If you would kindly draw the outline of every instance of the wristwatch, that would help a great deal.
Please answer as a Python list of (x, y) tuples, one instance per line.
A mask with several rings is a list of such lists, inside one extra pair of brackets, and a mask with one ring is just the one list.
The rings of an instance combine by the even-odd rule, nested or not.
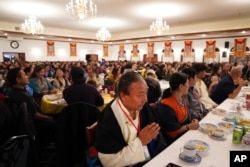
[(12, 41), (11, 40), (10, 45), (13, 49), (17, 49), (19, 46), (19, 45), (18, 41)]

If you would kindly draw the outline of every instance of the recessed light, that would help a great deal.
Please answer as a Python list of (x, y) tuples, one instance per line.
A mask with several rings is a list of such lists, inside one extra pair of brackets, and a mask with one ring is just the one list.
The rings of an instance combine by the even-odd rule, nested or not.
[(243, 30), (241, 33), (244, 34), (247, 32)]
[(173, 37), (172, 35), (171, 39), (175, 39), (174, 35)]
[(200, 35), (203, 37), (204, 37), (207, 35), (205, 34)]

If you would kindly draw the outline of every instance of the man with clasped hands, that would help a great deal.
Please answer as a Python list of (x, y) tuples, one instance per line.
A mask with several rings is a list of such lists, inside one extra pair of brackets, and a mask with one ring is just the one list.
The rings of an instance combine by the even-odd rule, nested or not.
[(151, 146), (157, 143), (156, 137), (159, 135), (160, 128), (153, 114), (150, 107), (147, 103), (147, 90), (148, 88), (146, 83), (141, 75), (132, 71), (122, 75), (117, 84), (116, 91), (116, 98), (102, 111), (100, 120), (98, 121), (96, 133), (96, 147), (98, 152), (98, 156), (103, 166), (107, 167), (130, 166), (140, 166), (159, 152), (157, 149)]

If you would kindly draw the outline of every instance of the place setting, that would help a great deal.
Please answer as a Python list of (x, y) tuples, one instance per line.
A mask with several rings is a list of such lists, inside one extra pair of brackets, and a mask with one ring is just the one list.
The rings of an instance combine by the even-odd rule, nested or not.
[(183, 148), (181, 148), (181, 153), (179, 154), (179, 158), (184, 161), (190, 163), (197, 163), (201, 162), (201, 158), (202, 159), (200, 155), (197, 154), (197, 152), (196, 145), (194, 143), (190, 143), (189, 142), (185, 143), (185, 144)]
[(200, 125), (200, 130), (205, 133), (210, 133), (208, 132), (212, 131), (217, 128), (217, 126), (211, 123), (200, 123), (199, 127)]
[(210, 137), (215, 140), (222, 141), (226, 140), (226, 137), (223, 129), (219, 128), (215, 129), (213, 131), (209, 132), (209, 137)]

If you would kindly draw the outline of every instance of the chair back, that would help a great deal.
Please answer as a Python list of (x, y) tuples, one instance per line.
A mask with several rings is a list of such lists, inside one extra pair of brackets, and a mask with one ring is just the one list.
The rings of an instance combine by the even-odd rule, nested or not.
[(100, 112), (96, 106), (86, 103), (82, 102), (78, 102), (72, 104), (65, 107), (59, 115), (57, 119), (56, 147), (57, 166), (64, 167), (69, 167), (73, 166), (78, 163), (83, 164), (85, 163), (85, 152), (88, 147), (88, 144), (86, 134), (86, 127), (90, 126), (97, 121), (98, 115)]
[(148, 90), (147, 96), (148, 102), (149, 103), (154, 103), (158, 101), (156, 100), (158, 100), (156, 87), (154, 85), (147, 82)]
[(28, 135), (21, 135), (19, 136), (14, 136), (12, 137), (0, 147), (0, 167), (24, 167), (28, 166), (28, 158), (30, 143), (30, 139)]
[(27, 110), (27, 105), (24, 101), (19, 107), (13, 102), (10, 99), (6, 98), (4, 106), (5, 106), (5, 114), (6, 118), (2, 128), (0, 128), (3, 132), (0, 136), (1, 138), (1, 143), (3, 143), (2, 141), (6, 141), (7, 140), (13, 136), (26, 135), (28, 135), (30, 139), (30, 150), (29, 155), (28, 157), (30, 166), (36, 166), (39, 162), (39, 143), (36, 136), (37, 136), (33, 121)]

